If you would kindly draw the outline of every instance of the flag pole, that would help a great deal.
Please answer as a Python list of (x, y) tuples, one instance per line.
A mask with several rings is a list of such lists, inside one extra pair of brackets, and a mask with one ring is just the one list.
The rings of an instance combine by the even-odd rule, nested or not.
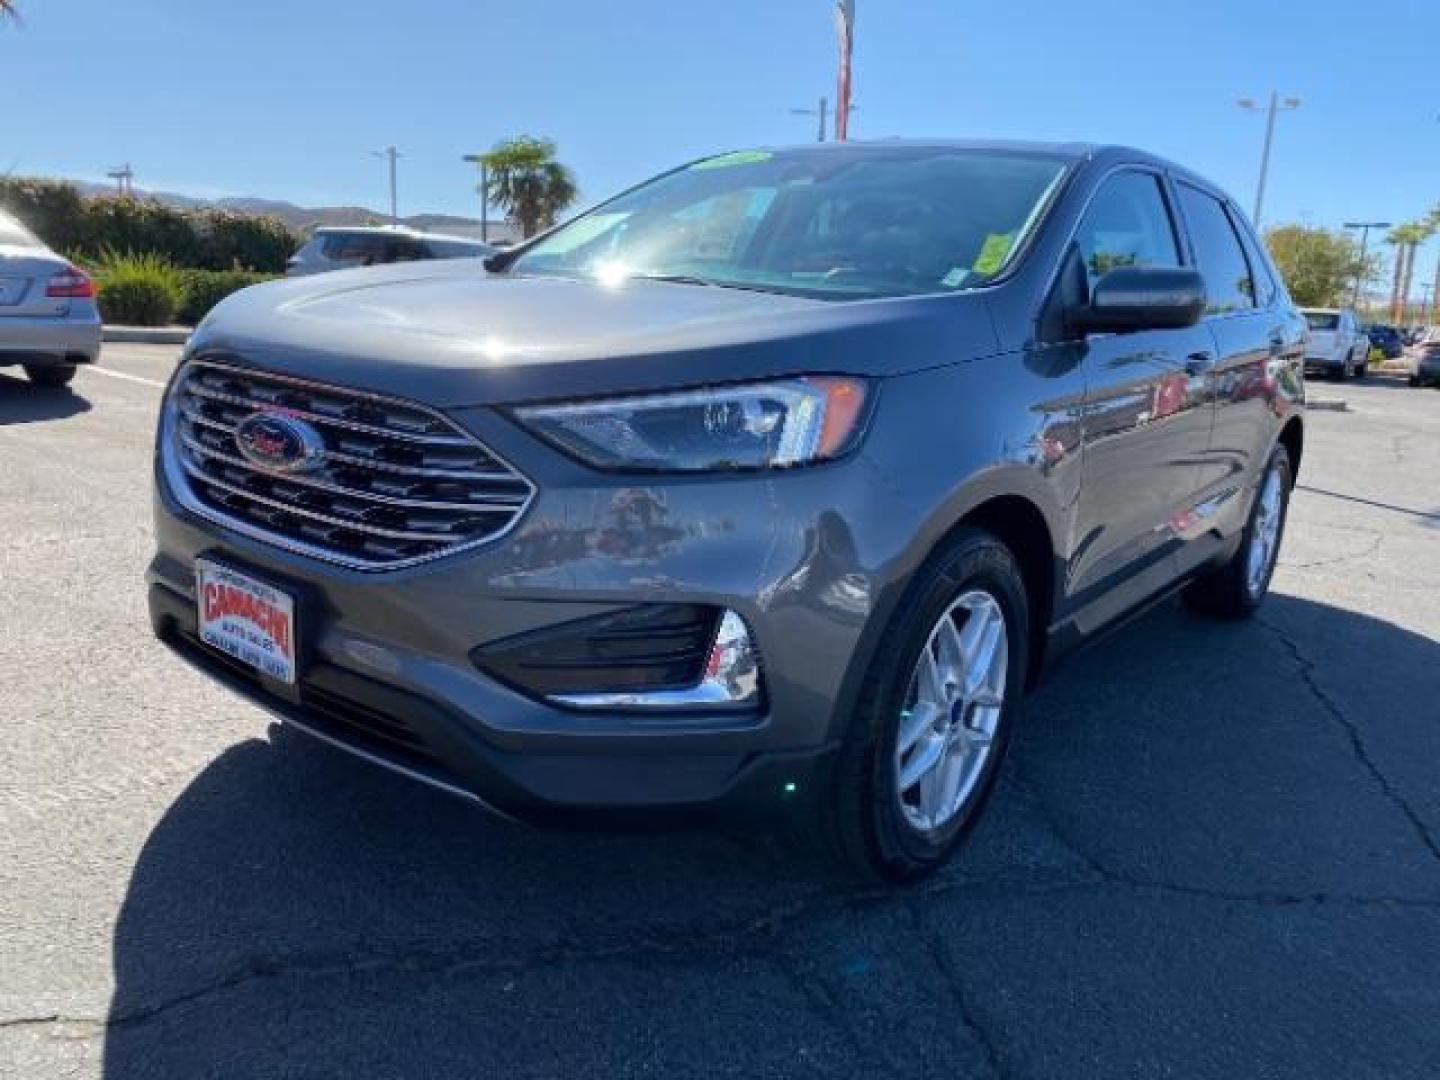
[(835, 18), (839, 44), (839, 67), (835, 121), (835, 141), (845, 141), (848, 136), (848, 123), (851, 105), (851, 62), (853, 47), (853, 33), (855, 17), (855, 0), (836, 0)]

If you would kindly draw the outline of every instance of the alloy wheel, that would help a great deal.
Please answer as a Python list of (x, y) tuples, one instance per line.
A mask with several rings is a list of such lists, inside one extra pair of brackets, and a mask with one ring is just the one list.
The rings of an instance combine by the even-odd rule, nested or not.
[(1283, 513), (1283, 503), (1281, 490), (1282, 471), (1277, 463), (1268, 470), (1258, 497), (1246, 566), (1246, 589), (1252, 596), (1257, 595), (1263, 587), (1277, 554)]
[(994, 746), (1004, 704), (1009, 658), (1009, 642), (1005, 617), (997, 600), (987, 591), (976, 589), (963, 593), (934, 625), (914, 667), (901, 716), (894, 754), (895, 788), (904, 817), (913, 828), (930, 834), (953, 820), (977, 790)]

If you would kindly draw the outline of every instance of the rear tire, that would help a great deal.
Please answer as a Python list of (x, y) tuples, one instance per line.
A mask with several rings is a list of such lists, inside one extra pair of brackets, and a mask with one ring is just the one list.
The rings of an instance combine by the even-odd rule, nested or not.
[(1185, 599), (1192, 609), (1203, 614), (1232, 619), (1248, 618), (1258, 610), (1268, 592), (1284, 533), (1292, 484), (1292, 472), (1287, 450), (1283, 444), (1276, 444), (1261, 477), (1240, 546), (1230, 560), (1217, 570), (1195, 580), (1185, 590)]
[(58, 388), (68, 385), (74, 378), (77, 368), (74, 364), (56, 365), (30, 365), (26, 364), (24, 369), (29, 380), (37, 386), (49, 388)]
[(948, 540), (915, 575), (872, 663), (842, 746), (828, 797), (817, 806), (821, 838), (847, 868), (869, 879), (911, 881), (930, 873), (949, 859), (974, 825), (991, 793), (1025, 684), (1030, 618), (1023, 579), (1012, 553), (989, 532), (967, 527)]

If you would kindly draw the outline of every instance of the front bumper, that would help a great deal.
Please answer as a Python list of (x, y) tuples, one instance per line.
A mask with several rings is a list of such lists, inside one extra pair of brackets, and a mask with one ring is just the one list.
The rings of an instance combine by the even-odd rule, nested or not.
[(1327, 356), (1320, 357), (1308, 356), (1304, 360), (1304, 368), (1305, 374), (1335, 375), (1345, 373), (1347, 360), (1341, 357)]
[[(899, 551), (914, 534), (913, 511), (885, 494), (859, 459), (776, 475), (648, 479), (606, 476), (581, 468), (488, 409), (456, 417), (536, 482), (539, 496), (511, 533), (487, 545), (417, 566), (378, 572), (339, 567), (237, 533), (179, 506), (157, 464), (156, 552), (147, 576), (152, 627), (172, 647), (289, 722), (422, 779), (466, 794), (510, 816), (546, 822), (626, 818), (648, 822), (780, 812), (820, 786), (849, 711), (871, 606)], [(531, 697), (480, 672), (471, 656), (479, 645), (642, 604), (695, 604), (730, 609), (744, 617), (762, 660), (764, 707), (750, 712), (647, 713), (568, 709)], [(194, 560), (205, 555), (284, 583), (309, 596), (300, 613), (301, 680), (293, 690), (239, 671), (195, 638)]]
[(14, 316), (0, 316), (0, 366), (12, 364), (60, 364), (93, 363), (98, 359), (101, 346), (102, 327), (98, 314), (88, 313), (73, 313), (67, 317), (34, 318)]

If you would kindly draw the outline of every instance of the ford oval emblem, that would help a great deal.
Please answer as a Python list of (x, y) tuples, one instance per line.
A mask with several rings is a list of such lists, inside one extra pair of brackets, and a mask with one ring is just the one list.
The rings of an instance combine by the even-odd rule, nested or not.
[(241, 455), (251, 464), (266, 471), (278, 473), (296, 473), (312, 471), (323, 463), (326, 449), (323, 438), (316, 428), (302, 420), (277, 412), (262, 411), (247, 416), (235, 427), (234, 438)]

